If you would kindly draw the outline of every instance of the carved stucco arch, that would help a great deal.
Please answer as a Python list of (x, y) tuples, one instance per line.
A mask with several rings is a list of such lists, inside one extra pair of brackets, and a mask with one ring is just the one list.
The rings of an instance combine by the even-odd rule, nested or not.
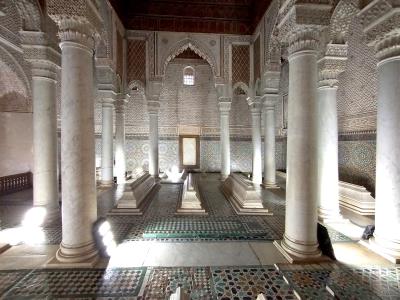
[(25, 86), (27, 95), (28, 107), (31, 103), (31, 101), (30, 101), (32, 94), (31, 86), (31, 82), (26, 74), (24, 69), (23, 68), (14, 56), (7, 50), (2, 46), (0, 44), (0, 60), (6, 64), (10, 69), (14, 71), (17, 76)]
[(165, 75), (166, 68), (169, 62), (177, 56), (187, 49), (191, 49), (193, 51), (202, 58), (208, 62), (211, 67), (214, 77), (218, 76), (217, 64), (216, 60), (214, 56), (209, 49), (200, 42), (191, 38), (187, 38), (180, 41), (173, 45), (167, 53), (162, 60), (163, 64), (162, 65), (162, 75)]
[(29, 31), (41, 31), (43, 26), (43, 13), (40, 5), (37, 0), (19, 0), (14, 2), (18, 11), (22, 21), (22, 30)]
[(347, 37), (350, 24), (352, 20), (359, 11), (357, 4), (350, 0), (341, 0), (336, 6), (332, 14), (330, 22), (329, 31), (329, 38), (331, 42), (336, 43), (343, 43), (343, 44), (347, 42)]

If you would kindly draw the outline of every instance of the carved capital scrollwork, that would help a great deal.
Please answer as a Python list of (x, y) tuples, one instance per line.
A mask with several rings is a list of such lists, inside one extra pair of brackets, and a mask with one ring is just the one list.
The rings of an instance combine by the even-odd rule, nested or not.
[(47, 11), (50, 17), (55, 21), (59, 28), (59, 36), (61, 40), (61, 45), (66, 42), (72, 42), (83, 46), (91, 50), (94, 49), (95, 44), (95, 40), (98, 36), (98, 34), (101, 30), (101, 17), (97, 7), (95, 1), (91, 0), (47, 0)]
[(338, 87), (338, 78), (339, 74), (345, 70), (347, 58), (347, 44), (328, 44), (326, 47), (325, 56), (318, 60), (318, 87)]
[(219, 111), (221, 115), (226, 114), (228, 114), (231, 108), (231, 104), (232, 100), (230, 97), (221, 97), (218, 99), (218, 103)]
[(291, 31), (288, 35), (288, 48), (289, 56), (302, 51), (315, 51), (318, 49), (319, 43), (320, 32), (318, 27), (310, 26), (312, 27), (301, 28)]
[(257, 114), (261, 112), (262, 105), (261, 98), (260, 96), (256, 96), (252, 97), (248, 97), (247, 100), (250, 110), (252, 114)]

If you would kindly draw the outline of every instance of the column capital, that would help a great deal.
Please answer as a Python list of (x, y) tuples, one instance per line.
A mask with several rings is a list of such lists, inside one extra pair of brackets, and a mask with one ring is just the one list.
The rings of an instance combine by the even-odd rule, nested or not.
[(229, 112), (231, 108), (231, 98), (227, 97), (220, 97), (218, 103), (219, 110), (221, 114), (225, 113), (229, 113)]
[(111, 98), (102, 98), (101, 100), (102, 106), (103, 108), (107, 107), (112, 108), (114, 107), (115, 99)]
[(281, 67), (279, 63), (272, 63), (268, 64), (262, 78), (263, 80), (263, 93), (266, 94), (273, 93), (277, 93), (279, 92), (280, 80), (280, 75), (281, 75), (280, 71), (280, 67)]
[(125, 109), (125, 106), (128, 101), (129, 95), (122, 94), (118, 94), (116, 100), (114, 102), (115, 108), (115, 112), (118, 113), (124, 113)]
[(256, 114), (261, 112), (262, 103), (261, 101), (261, 97), (259, 96), (255, 96), (253, 97), (248, 97), (247, 100), (250, 110), (252, 114)]
[(147, 104), (148, 112), (150, 115), (157, 115), (159, 113), (160, 107), (160, 102), (156, 100), (150, 100), (146, 102), (148, 103)]
[(278, 95), (280, 94), (274, 94), (270, 93), (262, 96), (261, 100), (264, 111), (269, 110), (274, 110), (280, 96)]
[(367, 38), (367, 45), (374, 46), (377, 58), (381, 61), (390, 58), (400, 56), (400, 2), (393, 0), (370, 0), (360, 11), (358, 14), (359, 19)]
[(288, 47), (289, 61), (291, 56), (298, 53), (308, 51), (312, 51), (316, 53), (318, 49), (319, 45), (320, 33), (320, 27), (314, 26), (307, 27), (301, 27), (291, 31), (288, 35), (287, 39), (288, 43)]
[(345, 70), (347, 58), (347, 44), (327, 44), (325, 54), (323, 57), (318, 60), (318, 88), (338, 88), (338, 76)]
[(289, 56), (297, 52), (304, 51), (316, 51), (318, 47), (319, 33), (322, 27), (329, 25), (332, 11), (332, 5), (329, 0), (320, 0), (307, 3), (309, 1), (282, 1), (278, 17), (278, 27), (280, 39), (281, 40), (288, 44), (289, 48), (288, 47)]
[(59, 36), (61, 40), (60, 47), (63, 48), (64, 43), (69, 42), (81, 45), (91, 50), (94, 49), (95, 43), (95, 38), (101, 30), (101, 24), (102, 20), (96, 3), (92, 0), (47, 0), (47, 10), (48, 14), (53, 21), (55, 21), (59, 28)]

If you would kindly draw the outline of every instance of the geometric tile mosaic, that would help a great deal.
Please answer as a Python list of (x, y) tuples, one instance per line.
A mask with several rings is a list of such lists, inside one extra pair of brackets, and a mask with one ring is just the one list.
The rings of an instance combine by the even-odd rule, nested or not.
[(259, 293), (263, 293), (268, 299), (296, 299), (292, 289), (284, 280), (280, 273), (272, 266), (266, 266), (262, 267), (211, 267), (213, 285), (212, 283), (215, 299), (255, 299)]
[(24, 270), (20, 270), (16, 271), (12, 270), (12, 271), (11, 271), (4, 270), (0, 271), (0, 297), (6, 292), (15, 284), (21, 280), (29, 271)]
[(5, 294), (4, 299), (34, 299), (75, 298), (120, 297), (132, 297), (138, 295), (146, 272), (146, 268), (115, 268), (111, 269), (76, 269), (70, 270), (66, 269), (54, 270), (47, 269), (41, 270), (35, 270), (30, 273)]
[(191, 299), (212, 299), (210, 280), (210, 269), (207, 267), (183, 267), (179, 268), (149, 268), (150, 275), (143, 294), (143, 299), (165, 299), (175, 292), (178, 287), (181, 287), (182, 292), (189, 294)]

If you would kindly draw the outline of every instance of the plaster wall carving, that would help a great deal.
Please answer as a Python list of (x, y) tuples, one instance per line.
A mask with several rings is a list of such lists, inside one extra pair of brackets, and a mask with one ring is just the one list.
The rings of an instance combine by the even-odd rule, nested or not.
[(233, 85), (239, 82), (243, 82), (249, 86), (250, 82), (250, 49), (249, 45), (232, 45), (232, 83)]

